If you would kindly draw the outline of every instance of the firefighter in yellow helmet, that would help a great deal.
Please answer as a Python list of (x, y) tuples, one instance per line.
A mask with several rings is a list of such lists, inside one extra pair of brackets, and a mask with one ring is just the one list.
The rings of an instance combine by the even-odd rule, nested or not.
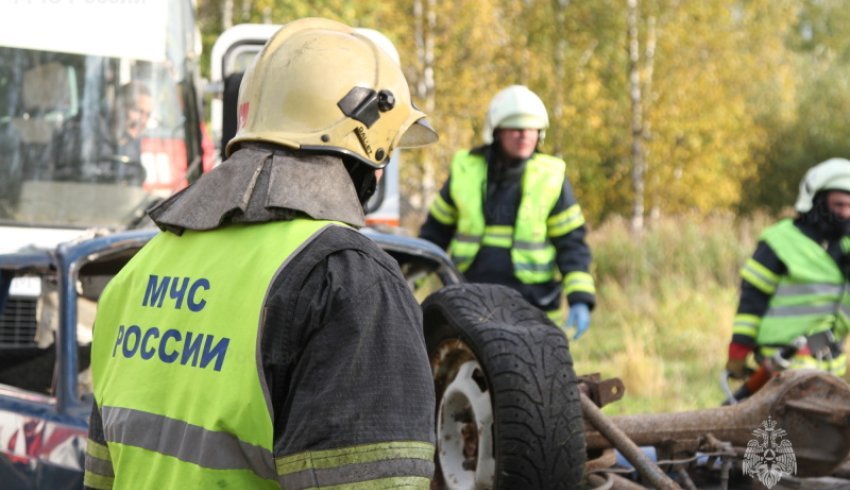
[[(453, 259), (470, 282), (503, 284), (516, 289), (531, 303), (547, 312), (552, 319), (565, 327), (575, 328), (575, 340), (589, 328), (591, 310), (595, 303), (595, 283), (589, 272), (591, 253), (585, 239), (586, 230), (584, 217), (565, 173), (566, 165), (563, 160), (542, 153), (538, 150), (549, 124), (548, 115), (542, 100), (525, 86), (513, 85), (498, 92), (491, 101), (485, 122), (484, 145), (456, 153), (451, 163), (450, 176), (430, 207), (427, 219), (420, 232), (421, 237), (449, 250)], [(565, 323), (561, 312), (561, 292), (566, 291), (569, 313)]]
[[(842, 158), (832, 158), (809, 169), (801, 182), (796, 204), (797, 218), (782, 220), (764, 230), (754, 253), (741, 270), (741, 293), (728, 354), (727, 370), (732, 377), (743, 378), (750, 374), (746, 364), (748, 355), (752, 353), (760, 367), (759, 373), (792, 368), (813, 368), (843, 375), (846, 369), (846, 359), (842, 345), (850, 327), (850, 207), (850, 161)], [(752, 377), (737, 396), (747, 396), (765, 379)]]
[(394, 260), (354, 229), (364, 224), (363, 205), (375, 189), (376, 172), (387, 164), (392, 150), (435, 142), (436, 134), (411, 102), (408, 85), (397, 62), (366, 36), (343, 24), (323, 19), (302, 19), (285, 25), (269, 40), (243, 79), (238, 97), (238, 132), (227, 147), (228, 160), (148, 213), (161, 230), (103, 291), (97, 315), (92, 352), (94, 395), (84, 483), (89, 488), (350, 488), (428, 487), (433, 468), (434, 391), (422, 331), (420, 310)]

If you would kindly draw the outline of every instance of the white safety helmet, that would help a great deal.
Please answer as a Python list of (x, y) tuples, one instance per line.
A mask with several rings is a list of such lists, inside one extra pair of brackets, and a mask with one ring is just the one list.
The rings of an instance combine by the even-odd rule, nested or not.
[(806, 173), (800, 184), (799, 194), (794, 208), (799, 212), (804, 213), (812, 210), (814, 197), (819, 191), (838, 190), (850, 193), (850, 160), (839, 158), (831, 158), (810, 168)]
[(524, 85), (512, 85), (498, 92), (491, 100), (485, 122), (483, 138), (486, 144), (491, 144), (493, 140), (493, 134), (496, 129), (508, 128), (521, 129), (540, 129), (539, 141), (542, 142), (545, 136), (545, 132), (549, 125), (548, 113), (542, 100), (533, 92)]
[(394, 149), (423, 146), (437, 141), (437, 135), (422, 112), (413, 105), (408, 85), (398, 61), (385, 46), (378, 46), (370, 36), (341, 23), (325, 19), (307, 18), (287, 23), (271, 37), (246, 72), (240, 86), (238, 101), (238, 131), (225, 148), (228, 156), (244, 142), (266, 142), (301, 150), (342, 154), (353, 157), (374, 168), (382, 168), (387, 164)]

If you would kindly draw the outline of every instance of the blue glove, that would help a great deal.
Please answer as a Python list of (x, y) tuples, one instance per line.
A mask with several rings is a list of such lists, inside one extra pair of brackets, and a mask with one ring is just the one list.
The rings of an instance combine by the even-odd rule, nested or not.
[(575, 327), (576, 331), (573, 340), (577, 340), (588, 330), (590, 323), (590, 310), (588, 305), (584, 303), (576, 303), (570, 306), (568, 317), (564, 328)]

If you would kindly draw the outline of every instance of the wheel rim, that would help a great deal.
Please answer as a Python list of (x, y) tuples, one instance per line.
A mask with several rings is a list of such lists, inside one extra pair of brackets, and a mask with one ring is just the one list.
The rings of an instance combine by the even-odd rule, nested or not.
[(446, 487), (452, 490), (464, 490), (492, 488), (495, 481), (495, 460), (493, 456), (492, 426), (493, 416), (491, 397), (484, 381), (483, 371), (476, 360), (467, 360), (460, 365), (455, 376), (446, 388), (440, 401), (439, 411), (437, 420), (438, 456)]

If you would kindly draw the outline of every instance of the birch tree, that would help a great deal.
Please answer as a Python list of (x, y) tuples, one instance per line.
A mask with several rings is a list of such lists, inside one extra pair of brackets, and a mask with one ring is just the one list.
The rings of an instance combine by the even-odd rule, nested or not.
[(632, 230), (638, 232), (643, 229), (644, 217), (645, 165), (643, 146), (643, 117), (641, 95), (641, 84), (639, 64), (640, 60), (639, 55), (640, 46), (638, 36), (638, 0), (627, 0), (628, 10), (629, 76), (631, 111), (631, 147), (633, 199), (631, 221)]

